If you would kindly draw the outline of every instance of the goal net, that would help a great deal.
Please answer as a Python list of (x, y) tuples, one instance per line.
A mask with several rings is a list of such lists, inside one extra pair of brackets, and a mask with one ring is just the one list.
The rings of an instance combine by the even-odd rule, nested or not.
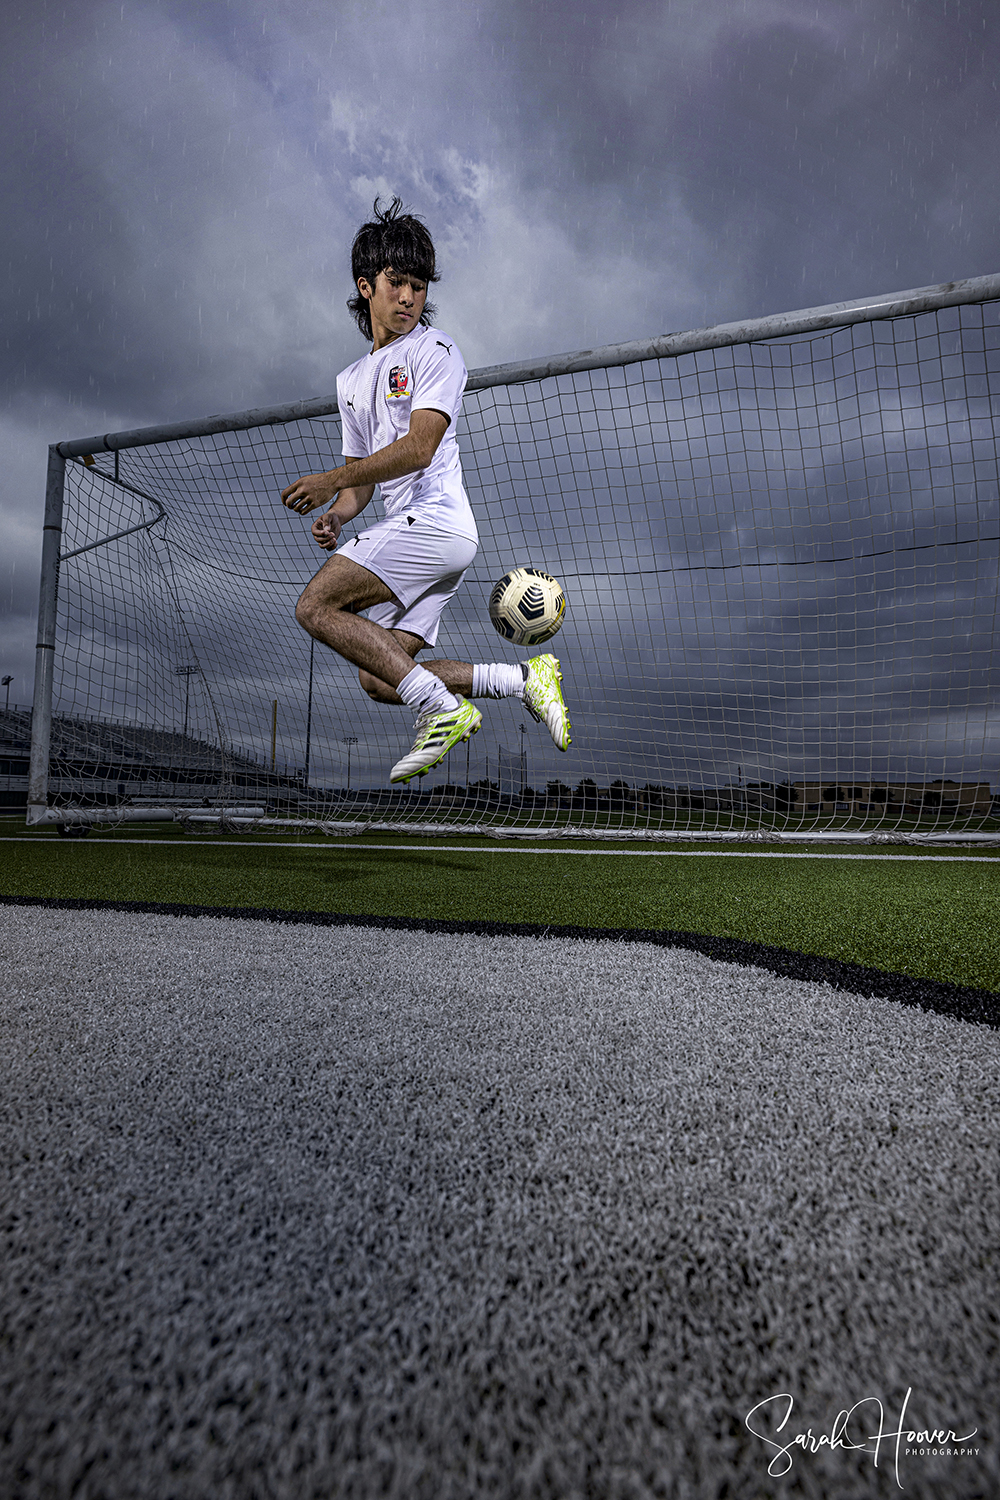
[(337, 829), (435, 827), (510, 833), (737, 836), (756, 834), (899, 836), (993, 830), (1000, 744), (996, 720), (1000, 353), (1000, 277), (848, 305), (472, 375), (459, 431), (465, 480), (481, 531), (481, 551), (445, 617), (435, 654), (479, 663), (520, 657), (489, 625), (490, 586), (514, 565), (538, 566), (560, 578), (569, 601), (565, 626), (549, 647), (561, 658), (574, 742), (562, 755), (515, 701), (482, 702), (483, 730), (420, 781), (393, 789), (387, 775), (413, 738), (410, 712), (369, 701), (353, 668), (302, 633), (292, 614), (299, 591), (323, 560), (303, 519), (280, 505), (280, 490), (295, 478), (340, 462), (340, 426), (334, 401), (57, 445), (65, 464), (57, 605), (49, 575), (51, 712), (40, 667), (29, 821), (76, 823), (132, 817), (228, 818), (235, 826), (267, 827), (280, 818)]

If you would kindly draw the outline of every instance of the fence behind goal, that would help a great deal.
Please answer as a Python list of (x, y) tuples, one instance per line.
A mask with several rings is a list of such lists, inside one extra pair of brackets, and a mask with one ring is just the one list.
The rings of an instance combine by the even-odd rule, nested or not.
[(488, 623), (490, 586), (513, 565), (538, 565), (564, 582), (568, 620), (550, 647), (561, 659), (574, 743), (563, 755), (513, 701), (483, 703), (484, 729), (421, 781), (392, 789), (388, 771), (412, 741), (409, 711), (376, 705), (361, 692), (354, 669), (304, 635), (292, 614), (299, 591), (323, 559), (304, 520), (280, 505), (280, 490), (297, 477), (338, 463), (341, 428), (333, 399), (55, 445), (50, 458), (28, 820), (72, 826), (124, 818), (293, 819), (333, 828), (478, 828), (499, 833), (908, 836), (997, 830), (996, 636), (1000, 495), (996, 426), (1000, 380), (1000, 275), (472, 374), (459, 431), (465, 480), (481, 531), (481, 551), (445, 618), (434, 654), (476, 662), (519, 659)]

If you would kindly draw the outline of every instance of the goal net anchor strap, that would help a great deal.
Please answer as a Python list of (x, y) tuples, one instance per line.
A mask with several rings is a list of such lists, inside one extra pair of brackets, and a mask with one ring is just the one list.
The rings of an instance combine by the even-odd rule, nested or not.
[(72, 826), (113, 827), (126, 823), (189, 822), (243, 820), (256, 824), (266, 817), (266, 809), (260, 806), (236, 805), (216, 808), (194, 807), (181, 808), (159, 807), (111, 807), (95, 809), (47, 807), (43, 808), (29, 808), (29, 826)]

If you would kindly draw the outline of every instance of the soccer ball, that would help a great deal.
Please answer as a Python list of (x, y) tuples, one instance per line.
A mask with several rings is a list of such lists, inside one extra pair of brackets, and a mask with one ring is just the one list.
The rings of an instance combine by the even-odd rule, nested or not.
[(507, 640), (518, 646), (534, 646), (550, 639), (562, 626), (566, 608), (566, 599), (560, 583), (544, 571), (531, 567), (512, 569), (495, 584), (489, 599), (489, 616), (496, 630)]

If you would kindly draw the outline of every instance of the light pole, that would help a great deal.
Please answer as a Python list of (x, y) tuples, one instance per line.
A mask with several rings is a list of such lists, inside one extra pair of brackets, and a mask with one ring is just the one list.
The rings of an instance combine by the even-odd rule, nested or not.
[(182, 676), (185, 681), (185, 703), (183, 729), (182, 733), (186, 737), (188, 732), (189, 712), (189, 696), (190, 678), (200, 672), (200, 668), (196, 665), (182, 665), (175, 668), (175, 675)]
[(6, 695), (5, 712), (9, 712), (9, 701), (10, 685), (13, 680), (13, 675), (5, 675), (0, 681), (0, 685), (3, 685), (6, 689)]
[(314, 663), (314, 639), (310, 638), (309, 670), (307, 704), (307, 717), (305, 751), (304, 778), (305, 787), (308, 789), (310, 773), (312, 708)]
[(347, 792), (350, 793), (350, 776), (351, 754), (351, 747), (358, 742), (358, 737), (354, 736), (343, 736), (342, 741), (347, 747), (348, 760), (347, 771)]

